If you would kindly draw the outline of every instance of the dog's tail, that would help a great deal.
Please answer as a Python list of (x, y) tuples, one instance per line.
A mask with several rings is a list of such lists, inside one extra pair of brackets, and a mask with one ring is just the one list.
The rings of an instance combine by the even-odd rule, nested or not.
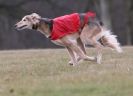
[(102, 28), (102, 31), (103, 35), (100, 39), (103, 45), (110, 48), (115, 50), (120, 53), (122, 52), (122, 50), (120, 46), (120, 44), (117, 39), (117, 36), (112, 34), (113, 33), (109, 30)]

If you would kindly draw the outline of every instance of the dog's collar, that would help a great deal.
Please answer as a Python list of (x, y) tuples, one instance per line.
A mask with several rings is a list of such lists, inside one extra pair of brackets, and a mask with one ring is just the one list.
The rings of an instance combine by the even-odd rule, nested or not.
[(51, 19), (46, 18), (42, 18), (38, 21), (40, 22), (36, 24), (33, 24), (32, 29), (37, 30), (39, 26), (39, 24), (44, 23), (48, 25), (50, 29), (51, 32), (53, 28), (53, 20)]
[(33, 24), (32, 29), (37, 30), (38, 28), (38, 24)]

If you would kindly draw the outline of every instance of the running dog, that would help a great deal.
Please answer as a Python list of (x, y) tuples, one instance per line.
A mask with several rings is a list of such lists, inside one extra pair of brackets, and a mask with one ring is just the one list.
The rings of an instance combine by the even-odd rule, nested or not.
[[(66, 47), (69, 53), (71, 59), (69, 62), (69, 64), (74, 66), (78, 64), (80, 60), (95, 61), (99, 64), (101, 64), (102, 55), (102, 51), (103, 47), (110, 47), (110, 48), (115, 50), (118, 52), (122, 52), (122, 50), (120, 46), (120, 44), (117, 40), (117, 36), (112, 34), (110, 31), (105, 28), (103, 23), (98, 20), (97, 21), (96, 14), (93, 12), (89, 12), (85, 13), (75, 13), (58, 17), (53, 19), (45, 18), (43, 18), (39, 15), (35, 13), (33, 13), (29, 15), (24, 16), (21, 21), (14, 25), (17, 30), (27, 29), (31, 29), (36, 30), (40, 32), (46, 36), (46, 37), (51, 39), (53, 43)], [(97, 55), (92, 57), (88, 56), (87, 56), (85, 48), (86, 43), (87, 44), (94, 46), (96, 49)]]

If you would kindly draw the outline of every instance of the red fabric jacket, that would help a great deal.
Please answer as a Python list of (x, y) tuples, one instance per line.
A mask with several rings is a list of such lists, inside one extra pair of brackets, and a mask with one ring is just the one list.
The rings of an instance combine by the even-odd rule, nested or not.
[[(52, 40), (56, 40), (63, 37), (68, 34), (71, 34), (75, 32), (78, 32), (81, 27), (80, 24), (80, 18), (78, 13), (73, 13), (73, 14), (61, 16), (62, 17), (58, 17), (54, 19), (53, 20), (53, 27), (50, 38)], [(86, 24), (88, 21), (88, 17), (96, 16), (95, 15), (95, 13), (89, 12), (87, 13), (86, 14), (84, 20)]]

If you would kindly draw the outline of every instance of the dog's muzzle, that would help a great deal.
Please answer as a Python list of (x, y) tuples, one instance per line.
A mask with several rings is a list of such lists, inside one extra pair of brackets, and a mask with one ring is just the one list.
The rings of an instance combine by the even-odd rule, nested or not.
[(18, 27), (16, 23), (14, 26), (15, 29), (20, 30), (27, 26), (28, 25), (25, 25)]

